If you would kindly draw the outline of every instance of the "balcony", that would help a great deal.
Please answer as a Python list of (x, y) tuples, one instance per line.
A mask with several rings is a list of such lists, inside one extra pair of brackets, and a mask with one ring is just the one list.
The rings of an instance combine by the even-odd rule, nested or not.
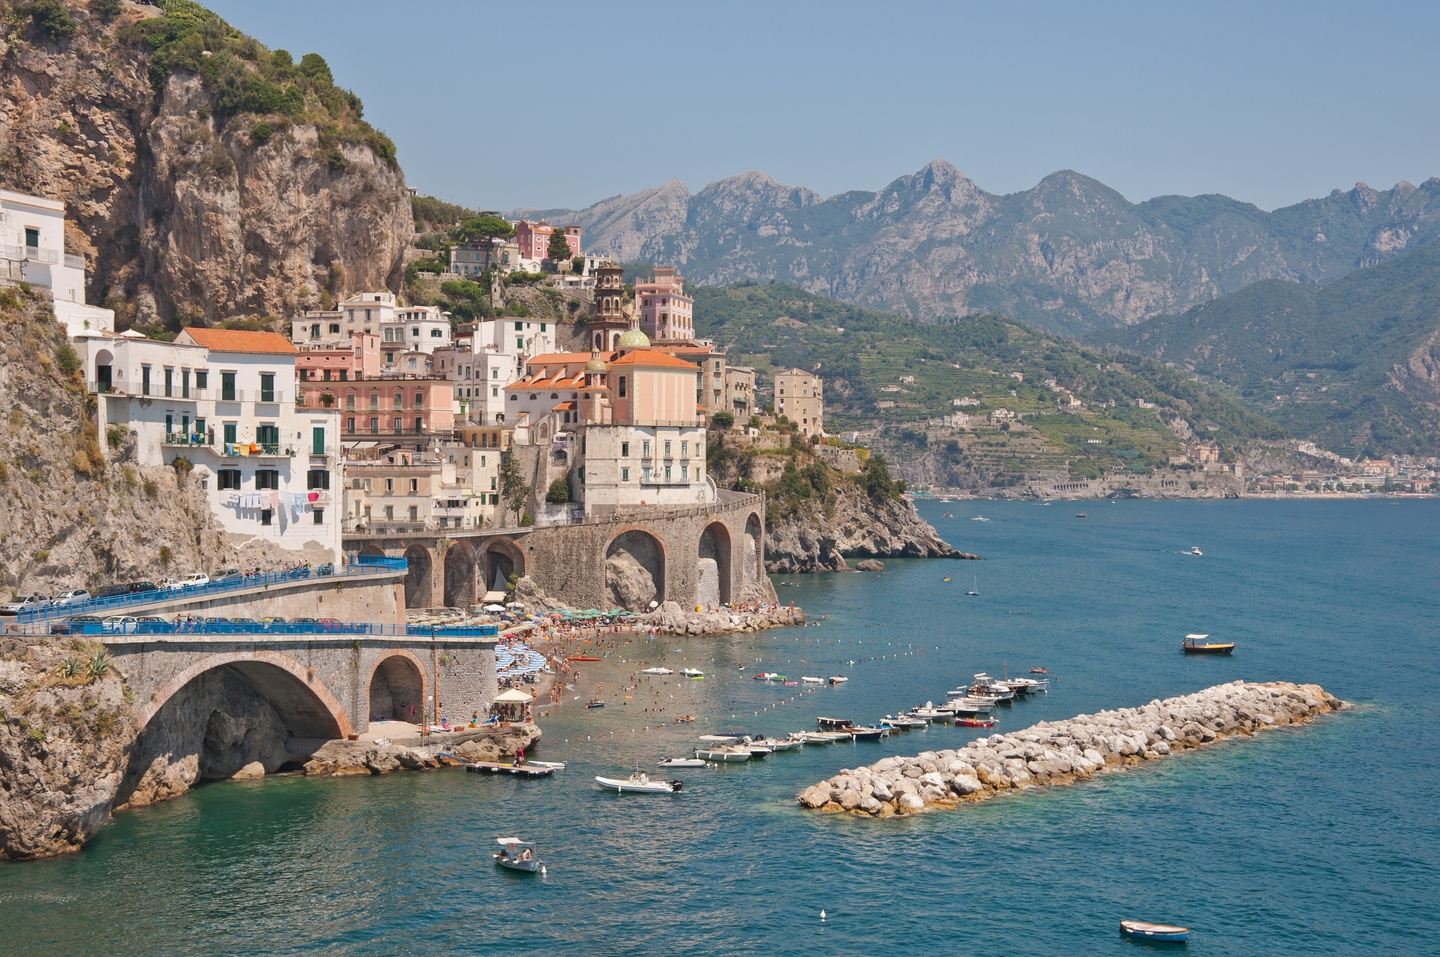
[(214, 398), (216, 402), (225, 403), (278, 404), (284, 404), (287, 400), (287, 393), (277, 390), (241, 389), (224, 390), (223, 388), (215, 391)]
[(269, 444), (237, 442), (238, 443), (220, 443), (216, 449), (218, 455), (226, 457), (288, 458), (294, 456), (294, 449), (277, 444)]
[(55, 265), (59, 264), (61, 260), (61, 253), (57, 250), (31, 246), (24, 246), (23, 258), (29, 261)]
[(83, 257), (70, 254), (63, 254), (64, 266), (82, 270), (86, 269), (86, 263)]

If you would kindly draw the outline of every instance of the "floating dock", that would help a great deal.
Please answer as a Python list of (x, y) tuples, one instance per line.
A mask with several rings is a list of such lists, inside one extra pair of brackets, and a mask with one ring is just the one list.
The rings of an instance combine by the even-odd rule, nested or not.
[(480, 761), (465, 764), (466, 772), (496, 774), (503, 774), (526, 778), (536, 778), (547, 777), (553, 774), (557, 768), (550, 766), (515, 765), (511, 763)]

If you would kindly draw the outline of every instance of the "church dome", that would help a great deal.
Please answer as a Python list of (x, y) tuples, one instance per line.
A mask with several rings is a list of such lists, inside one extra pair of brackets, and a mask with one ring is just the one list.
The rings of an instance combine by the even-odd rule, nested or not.
[(628, 350), (648, 348), (651, 344), (647, 335), (641, 329), (633, 328), (621, 334), (617, 342), (617, 349), (622, 350)]
[(590, 360), (586, 364), (584, 370), (587, 373), (598, 373), (602, 374), (608, 371), (608, 367), (606, 363), (597, 352), (592, 351)]

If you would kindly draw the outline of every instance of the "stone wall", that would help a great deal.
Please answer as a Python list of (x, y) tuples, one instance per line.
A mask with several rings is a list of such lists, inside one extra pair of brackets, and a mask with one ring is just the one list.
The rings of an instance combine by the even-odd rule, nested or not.
[(199, 595), (189, 598), (177, 597), (142, 605), (126, 606), (102, 614), (222, 617), (328, 617), (343, 621), (387, 625), (404, 624), (403, 575), (386, 571), (372, 575), (344, 575), (276, 583), (219, 594)]

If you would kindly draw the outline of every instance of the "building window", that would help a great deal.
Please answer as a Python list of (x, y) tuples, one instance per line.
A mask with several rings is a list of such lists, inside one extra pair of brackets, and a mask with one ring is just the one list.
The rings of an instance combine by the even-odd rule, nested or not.
[(255, 474), (255, 486), (257, 490), (274, 490), (279, 488), (279, 474), (278, 470), (270, 469), (258, 469)]
[(379, 406), (379, 399), (378, 392), (372, 392), (369, 397), (369, 408), (373, 410), (377, 410)]
[(618, 379), (618, 396), (621, 398), (625, 398), (627, 394), (627, 378), (621, 375)]
[(672, 457), (672, 441), (667, 439), (664, 443), (664, 457), (668, 459)]
[(400, 433), (402, 428), (402, 419), (398, 416), (394, 416), (391, 421), (391, 431), (394, 433)]
[(345, 408), (348, 410), (356, 410), (356, 398), (353, 392), (346, 395), (345, 400)]
[[(330, 323), (329, 330), (333, 334), (337, 334), (341, 332), (341, 328), (339, 323)], [(318, 326), (317, 328), (317, 336), (318, 334)]]
[(345, 431), (352, 433), (356, 430), (356, 417), (347, 417), (346, 422)]
[(621, 467), (621, 480), (625, 482), (630, 482), (630, 469), (627, 467)]
[(326, 429), (322, 426), (312, 426), (312, 454), (317, 455), (321, 455), (325, 454), (326, 438), (325, 439)]
[(412, 505), (408, 507), (408, 516), (410, 521), (414, 522), (418, 521), (418, 506)]
[(422, 409), (424, 405), (424, 394), (422, 391), (418, 391), (414, 394), (413, 403), (413, 408), (418, 409)]
[(403, 392), (398, 391), (394, 393), (393, 400), (393, 407), (396, 409), (403, 409)]
[(330, 487), (330, 472), (326, 469), (311, 469), (307, 471), (307, 490), (328, 490)]
[(222, 491), (227, 490), (238, 490), (241, 486), (241, 470), (232, 468), (224, 468), (217, 471), (217, 488)]
[(369, 419), (369, 431), (372, 433), (378, 433), (378, 424), (379, 420), (377, 416), (371, 416)]
[(642, 444), (642, 459), (647, 460), (651, 458), (651, 442), (648, 440), (644, 440)]
[(275, 374), (271, 372), (262, 372), (260, 375), (260, 401), (265, 402), (272, 402), (276, 401), (275, 392)]
[(514, 328), (516, 332), (523, 331), (523, 323), (520, 321), (516, 321), (514, 324)]
[(413, 421), (415, 433), (419, 434), (424, 432), (424, 421), (422, 416), (416, 416)]
[(236, 401), (237, 397), (236, 384), (236, 379), (237, 373), (234, 371), (222, 371), (221, 398), (222, 401)]
[(151, 367), (148, 365), (142, 365), (141, 372), (141, 394), (147, 396), (150, 394), (151, 377)]
[(384, 510), (385, 512), (385, 519), (388, 521), (392, 521), (394, 517), (394, 509), (392, 505), (387, 505)]
[(623, 441), (621, 444), (621, 458), (628, 458), (630, 454), (630, 446), (628, 441)]
[(200, 369), (195, 371), (195, 384), (197, 389), (203, 390), (207, 388), (208, 384), (208, 370)]
[(688, 459), (689, 455), (689, 441), (681, 441), (681, 459)]
[(409, 489), (411, 493), (418, 493), (418, 479), (412, 478), (409, 481)]
[(312, 509), (313, 520), (313, 524), (318, 525), (324, 524), (324, 508), (316, 508)]
[(273, 511), (267, 508), (261, 510), (260, 517), (260, 524), (263, 526), (271, 526), (273, 523)]
[(394, 481), (393, 478), (385, 478), (385, 492), (388, 494), (393, 492), (393, 485)]
[(170, 367), (164, 367), (164, 395), (167, 397), (173, 397), (173, 388), (174, 370)]

